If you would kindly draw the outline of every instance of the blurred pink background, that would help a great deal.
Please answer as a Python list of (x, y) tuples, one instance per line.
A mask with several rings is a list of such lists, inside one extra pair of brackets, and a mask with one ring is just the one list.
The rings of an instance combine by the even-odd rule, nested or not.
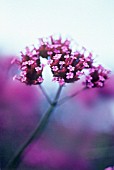
[[(77, 45), (85, 47), (94, 54), (96, 63), (100, 63), (107, 68), (111, 69), (112, 73), (110, 78), (103, 89), (93, 89), (82, 92), (59, 107), (55, 111), (51, 116), (50, 120), (47, 127), (38, 142), (36, 138), (30, 146), (24, 152), (22, 162), (18, 168), (18, 170), (96, 170), (103, 170), (114, 165), (114, 66), (113, 62), (114, 54), (114, 0), (105, 0), (54, 0), (39, 0), (35, 1), (29, 0), (22, 0), (18, 1), (12, 0), (0, 0), (0, 169), (4, 169), (8, 161), (19, 147), (23, 143), (33, 130), (43, 114), (49, 106), (44, 96), (38, 87), (28, 86), (17, 81), (13, 81), (13, 77), (18, 71), (17, 65), (11, 65), (12, 58), (21, 56), (18, 53), (27, 46), (34, 44), (37, 44), (37, 38), (58, 34), (63, 35), (64, 38), (69, 37), (74, 39)], [(45, 80), (42, 85), (52, 99), (56, 93), (57, 85), (51, 82), (51, 74), (46, 74), (50, 72), (47, 67), (44, 74)], [(72, 94), (82, 88), (80, 81), (69, 85), (66, 85), (62, 92), (61, 98), (62, 97)]]
[[(96, 89), (90, 89), (83, 91), (75, 97), (71, 99), (62, 105), (56, 108), (55, 112), (51, 116), (50, 120), (47, 127), (44, 132), (39, 141), (37, 141), (37, 138), (28, 146), (23, 155), (24, 156), (22, 162), (18, 168), (18, 169), (29, 170), (34, 170), (38, 169), (43, 170), (74, 170), (78, 169), (83, 170), (90, 169), (94, 170), (98, 169), (101, 170), (108, 166), (113, 165), (114, 160), (113, 156), (114, 144), (113, 136), (114, 122), (114, 90), (113, 86), (114, 82), (114, 78), (113, 73), (108, 81), (107, 81), (105, 87)], [(0, 135), (0, 164), (1, 168), (4, 168), (9, 159), (15, 152), (18, 148), (26, 139), (34, 129), (41, 116), (45, 111), (49, 105), (40, 90), (37, 86), (28, 86), (17, 81), (17, 80), (13, 81), (13, 76), (17, 73), (18, 69), (15, 64), (11, 65), (11, 61), (13, 57), (1, 57), (0, 68)], [(64, 87), (61, 97), (72, 94), (82, 88), (80, 81), (75, 83)], [(47, 91), (51, 98), (53, 96), (48, 86)]]

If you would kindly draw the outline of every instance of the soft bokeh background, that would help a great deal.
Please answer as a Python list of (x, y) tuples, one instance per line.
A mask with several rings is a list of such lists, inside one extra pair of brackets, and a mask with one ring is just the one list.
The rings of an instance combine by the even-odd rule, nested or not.
[[(4, 168), (9, 159), (21, 144), (22, 144), (32, 131), (43, 113), (47, 109), (48, 104), (38, 87), (29, 87), (16, 81), (13, 81), (12, 78), (17, 71), (17, 66), (10, 64), (12, 58), (19, 55), (20, 50), (23, 50), (25, 46), (37, 43), (37, 38), (48, 36), (52, 34), (59, 34), (64, 36), (73, 38), (76, 42), (85, 47), (96, 55), (96, 60), (112, 70), (111, 78), (108, 80), (104, 89), (94, 89), (87, 91), (81, 93), (73, 99), (62, 105), (56, 109), (51, 118), (47, 128), (39, 141), (35, 140), (26, 150), (24, 154), (24, 159), (18, 170), (34, 170), (38, 169), (43, 170), (97, 170), (95, 169), (102, 170), (108, 166), (114, 165), (114, 85), (114, 74), (113, 76), (114, 66), (113, 62), (114, 52), (113, 48), (114, 46), (114, 1), (112, 0), (54, 0), (22, 0), (18, 1), (10, 0), (0, 0), (0, 168)], [(48, 76), (44, 73), (45, 79), (43, 85), (47, 90), (48, 93), (52, 98), (56, 92), (57, 85), (51, 83), (51, 76), (49, 72)], [(81, 88), (80, 83), (76, 83), (71, 85), (66, 86), (62, 92), (62, 96), (71, 94)]]

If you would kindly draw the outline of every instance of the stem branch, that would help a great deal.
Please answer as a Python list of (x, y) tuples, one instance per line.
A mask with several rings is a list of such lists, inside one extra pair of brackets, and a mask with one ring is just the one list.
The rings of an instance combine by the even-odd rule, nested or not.
[(69, 100), (70, 99), (74, 97), (84, 90), (88, 88), (84, 88), (82, 89), (81, 90), (76, 92), (69, 96), (67, 96), (63, 98), (60, 100), (59, 101), (57, 105), (58, 106), (62, 105), (63, 104)]
[(39, 86), (42, 92), (46, 98), (49, 104), (51, 105), (52, 103), (51, 99), (49, 97), (44, 89), (40, 84)]
[(54, 110), (55, 109), (60, 95), (62, 88), (62, 86), (60, 86), (55, 97), (53, 102), (47, 111), (43, 116), (40, 121), (37, 125), (33, 132), (30, 136), (25, 142), (19, 149), (15, 154), (12, 159), (11, 159), (6, 167), (7, 170), (15, 170), (17, 168), (21, 161), (21, 156), (24, 151), (28, 145), (32, 142), (32, 141), (37, 135), (37, 139), (39, 139), (40, 136), (44, 130), (48, 122), (49, 118), (51, 114)]

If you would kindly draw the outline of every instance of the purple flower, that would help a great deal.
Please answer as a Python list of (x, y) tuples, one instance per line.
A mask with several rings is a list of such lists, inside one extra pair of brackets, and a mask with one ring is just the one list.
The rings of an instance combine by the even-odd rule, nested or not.
[(74, 67), (70, 65), (69, 66), (67, 69), (69, 69), (69, 71), (74, 71), (75, 67)]
[(56, 80), (60, 85), (64, 85), (66, 83), (72, 83), (79, 80), (83, 74), (85, 70), (86, 69), (90, 70), (89, 74), (86, 78), (85, 86), (89, 88), (96, 87), (103, 87), (105, 81), (108, 77), (108, 71), (105, 69), (100, 65), (97, 67), (93, 66), (93, 64), (92, 53), (87, 51), (83, 46), (80, 51), (76, 49), (75, 48), (75, 52), (71, 47), (72, 41), (68, 40), (69, 39), (63, 40), (60, 36), (58, 39), (54, 39), (51, 35), (48, 39), (44, 38), (39, 39), (39, 44), (37, 48), (35, 46), (31, 51), (27, 46), (25, 53), (21, 53), (22, 58), (21, 61), (16, 61), (20, 67), (21, 72), (19, 76), (15, 77), (17, 79), (26, 84), (31, 85), (35, 85), (39, 84), (43, 82), (42, 74), (44, 66), (41, 62), (41, 57), (46, 59), (48, 60), (47, 62), (51, 69), (54, 79), (51, 81), (55, 81), (55, 77), (57, 77)]
[(61, 86), (65, 84), (65, 82), (63, 78), (59, 78), (59, 82), (58, 80), (59, 84), (60, 86), (61, 84)]
[(42, 83), (44, 79), (40, 76), (39, 75), (38, 79), (37, 79), (39, 83)]
[(58, 67), (57, 66), (53, 66), (52, 68), (54, 72), (55, 70), (55, 73), (58, 69)]
[(19, 76), (18, 76), (13, 77), (28, 85), (35, 85), (39, 84), (43, 82), (42, 73), (44, 66), (42, 63), (41, 65), (40, 58), (37, 52), (35, 52), (32, 50), (30, 50), (27, 46), (25, 54), (23, 53), (21, 53), (22, 58), (21, 61), (17, 61), (19, 62), (15, 61), (17, 62), (19, 66), (21, 71)]
[(62, 54), (57, 54), (52, 58), (55, 60), (57, 60), (61, 58)]
[(60, 65), (64, 65), (66, 63), (64, 61), (60, 61), (59, 63)]
[(73, 78), (73, 74), (74, 73), (70, 72), (65, 74), (67, 75), (66, 78), (68, 79), (72, 79)]
[(86, 76), (86, 82), (85, 83), (87, 88), (99, 87), (103, 87), (106, 79), (108, 79), (110, 71), (105, 69), (105, 68), (100, 65), (96, 67), (94, 65), (90, 70), (89, 75)]
[[(92, 53), (90, 53), (86, 54), (86, 58), (85, 55), (86, 50), (83, 46), (81, 51), (76, 50), (74, 51), (71, 47), (71, 43), (73, 43), (69, 40), (68, 39), (64, 40), (60, 37), (58, 39), (54, 39), (53, 36), (50, 36), (50, 37), (46, 39), (44, 38), (39, 39), (39, 44), (38, 48), (35, 48), (37, 54), (42, 57), (47, 59), (53, 75), (53, 77), (57, 77), (56, 81), (59, 83), (59, 80), (64, 80), (64, 84), (66, 83), (70, 83), (79, 80), (81, 75), (77, 74), (78, 73), (82, 71), (83, 69), (87, 68), (91, 68), (92, 66), (93, 61), (92, 57)], [(82, 52), (83, 50), (83, 54)]]
[[(4, 58), (1, 57), (0, 68), (0, 78), (1, 76), (0, 83), (0, 92), (1, 90), (0, 97), (0, 104), (1, 102), (0, 109), (0, 118), (1, 116), (0, 123), (0, 130), (4, 128), (7, 132), (12, 129), (10, 128), (15, 129), (16, 133), (18, 128), (20, 134), (21, 132), (23, 137), (23, 128), (24, 130), (25, 126), (30, 127), (33, 121), (35, 122), (35, 119), (33, 118), (32, 122), (30, 117), (34, 115), (35, 107), (36, 109), (37, 105), (36, 101), (39, 101), (39, 95), (38, 88), (36, 91), (35, 87), (31, 87), (27, 86), (27, 87), (17, 81), (14, 82), (12, 79), (13, 74), (15, 74), (17, 67), (16, 69), (16, 65), (11, 65), (11, 58), (5, 57), (3, 56)], [(16, 60), (17, 59), (13, 60), (16, 61)]]

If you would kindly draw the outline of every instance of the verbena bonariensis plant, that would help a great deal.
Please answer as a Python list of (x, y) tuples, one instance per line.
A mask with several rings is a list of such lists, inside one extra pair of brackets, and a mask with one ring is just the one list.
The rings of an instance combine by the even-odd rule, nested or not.
[[(39, 39), (38, 47), (33, 46), (33, 48), (26, 47), (25, 52), (21, 52), (21, 60), (16, 60), (11, 63), (16, 62), (19, 66), (20, 70), (20, 74), (15, 76), (14, 78), (28, 85), (39, 85), (43, 93), (51, 106), (49, 108), (38, 123), (32, 134), (30, 136), (14, 155), (6, 167), (6, 169), (16, 169), (21, 161), (23, 153), (25, 149), (32, 141), (37, 135), (37, 139), (39, 138), (46, 126), (48, 122), (49, 118), (51, 114), (57, 106), (63, 103), (69, 99), (75, 96), (78, 92), (75, 93), (60, 100), (59, 99), (62, 88), (66, 86), (64, 85), (68, 83), (73, 83), (80, 80), (82, 76), (84, 80), (83, 83), (84, 88), (81, 91), (86, 89), (99, 87), (100, 88), (104, 86), (106, 78), (107, 79), (108, 79), (110, 71), (106, 69), (102, 66), (101, 65), (95, 66), (93, 56), (91, 52), (88, 52), (84, 47), (80, 50), (75, 49), (75, 51), (72, 47), (72, 41), (68, 40), (69, 39), (63, 40), (60, 36), (58, 39), (54, 39), (53, 36), (48, 37), (50, 38), (45, 39), (41, 38), (42, 39)], [(45, 65), (41, 62), (41, 58), (43, 58), (47, 59), (47, 63), (51, 69), (52, 75), (53, 73), (53, 77), (52, 81), (54, 82), (58, 82), (59, 86), (58, 90), (53, 101), (50, 98), (46, 93), (41, 84), (44, 80), (42, 75)]]

